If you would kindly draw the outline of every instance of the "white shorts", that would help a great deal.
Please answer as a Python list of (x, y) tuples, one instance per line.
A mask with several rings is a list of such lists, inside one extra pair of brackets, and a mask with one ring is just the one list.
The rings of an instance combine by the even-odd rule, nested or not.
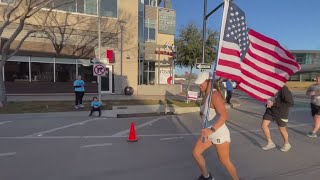
[(225, 123), (221, 127), (216, 130), (217, 131), (213, 133), (208, 136), (208, 139), (214, 144), (221, 144), (225, 142), (231, 142), (230, 133), (228, 128)]

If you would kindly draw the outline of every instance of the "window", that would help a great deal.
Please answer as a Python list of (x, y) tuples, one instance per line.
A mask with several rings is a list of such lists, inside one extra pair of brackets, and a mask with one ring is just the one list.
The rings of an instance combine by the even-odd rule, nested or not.
[(152, 7), (157, 7), (157, 0), (145, 0), (144, 3), (145, 1), (145, 5), (154, 6)]
[(0, 2), (7, 3), (12, 3), (16, 0), (0, 0)]
[(76, 7), (76, 12), (80, 13), (84, 13), (84, 1), (86, 0), (77, 0)]
[(118, 11), (117, 6), (118, 8), (117, 4), (117, 1), (119, 0), (101, 0), (101, 16), (112, 17), (117, 17), (117, 9)]
[(71, 12), (76, 12), (76, 0), (57, 0), (53, 1), (54, 3), (54, 7), (58, 7), (55, 9), (60, 10)]
[(306, 64), (306, 54), (296, 54), (295, 57), (296, 57), (296, 61), (300, 64)]
[(139, 34), (138, 36), (139, 42), (143, 42), (144, 40), (144, 26), (143, 22), (144, 18), (144, 14), (143, 16), (144, 13), (139, 11), (138, 22), (138, 30)]
[(93, 70), (92, 72), (93, 66), (94, 65), (79, 64), (78, 67), (78, 74), (81, 75), (82, 79), (83, 80), (87, 83), (95, 83), (97, 81), (97, 77), (95, 76), (93, 76)]
[(145, 61), (143, 67), (143, 84), (150, 85), (154, 85), (155, 83), (155, 62), (147, 61)]
[(85, 13), (95, 15), (97, 15), (97, 0), (85, 0)]
[(145, 41), (155, 41), (156, 33), (156, 31), (155, 20), (147, 19), (146, 18), (145, 22), (144, 37)]
[(43, 81), (52, 82), (54, 81), (53, 74), (54, 74), (53, 70), (53, 64), (49, 63), (36, 63), (32, 62), (31, 65), (31, 81)]
[(56, 82), (71, 82), (76, 79), (76, 65), (74, 64), (55, 64), (56, 74)]
[(5, 65), (5, 80), (8, 81), (12, 82), (23, 81), (29, 81), (29, 63), (27, 62), (15, 62), (7, 61)]

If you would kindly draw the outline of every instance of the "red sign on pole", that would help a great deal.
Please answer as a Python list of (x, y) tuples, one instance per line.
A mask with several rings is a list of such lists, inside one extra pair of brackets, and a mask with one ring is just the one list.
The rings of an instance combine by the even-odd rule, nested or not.
[(106, 53), (106, 58), (109, 59), (109, 63), (114, 63), (114, 58), (113, 53), (114, 55), (113, 50), (107, 50)]

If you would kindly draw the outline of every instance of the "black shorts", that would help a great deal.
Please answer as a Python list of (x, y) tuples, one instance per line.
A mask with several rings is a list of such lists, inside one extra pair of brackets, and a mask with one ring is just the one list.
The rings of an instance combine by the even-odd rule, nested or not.
[(263, 114), (263, 120), (275, 121), (279, 127), (286, 127), (288, 122), (288, 118), (280, 118), (280, 116), (276, 114), (268, 112), (265, 112), (264, 116)]
[(315, 105), (311, 103), (311, 112), (312, 116), (319, 115), (320, 115), (320, 106)]

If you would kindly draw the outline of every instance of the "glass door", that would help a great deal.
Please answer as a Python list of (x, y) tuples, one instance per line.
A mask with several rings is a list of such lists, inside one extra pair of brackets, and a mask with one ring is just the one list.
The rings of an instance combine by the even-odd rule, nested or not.
[(101, 92), (104, 93), (112, 93), (112, 73), (113, 75), (112, 66), (110, 65), (106, 65), (106, 76), (102, 76), (101, 79)]

